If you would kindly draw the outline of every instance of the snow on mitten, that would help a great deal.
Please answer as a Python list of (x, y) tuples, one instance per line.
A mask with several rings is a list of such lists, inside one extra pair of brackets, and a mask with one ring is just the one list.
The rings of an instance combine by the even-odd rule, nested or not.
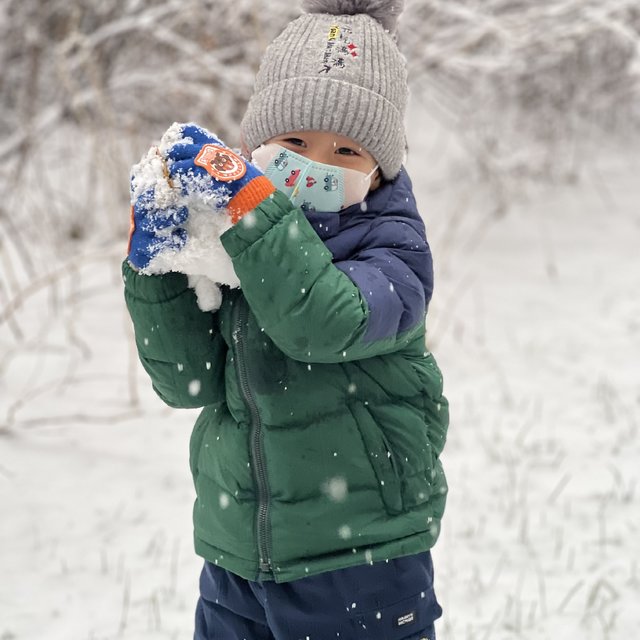
[(131, 221), (127, 253), (129, 262), (140, 272), (148, 275), (158, 273), (163, 273), (170, 270), (162, 268), (154, 258), (163, 254), (177, 254), (186, 243), (187, 233), (183, 225), (188, 216), (186, 207), (172, 206), (160, 210), (155, 203), (153, 188), (149, 189), (137, 197), (131, 207)]
[[(131, 172), (131, 222), (127, 252), (129, 263), (143, 275), (153, 275), (171, 272), (194, 273), (199, 275), (189, 276), (189, 286), (195, 290), (199, 306), (202, 310), (209, 311), (217, 309), (222, 299), (218, 282), (235, 286), (239, 285), (228, 256), (219, 246), (208, 253), (205, 238), (210, 237), (212, 245), (219, 244), (219, 234), (231, 226), (230, 217), (223, 213), (228, 198), (204, 202), (200, 200), (191, 202), (174, 183), (169, 174), (166, 159), (166, 149), (183, 140), (181, 136), (176, 135), (175, 127), (164, 135), (159, 146), (152, 146), (138, 164), (133, 166)], [(189, 204), (194, 211), (189, 211)]]
[(199, 194), (203, 197), (210, 195), (227, 198), (226, 209), (234, 224), (257, 205), (275, 192), (275, 187), (267, 177), (256, 167), (228, 147), (213, 134), (194, 124), (180, 125), (180, 132), (184, 140), (170, 148), (167, 153), (169, 173), (172, 179), (179, 181), (184, 192), (192, 195)]
[(222, 300), (222, 294), (220, 286), (205, 276), (188, 276), (188, 281), (189, 287), (193, 289), (196, 295), (199, 308), (204, 311), (215, 311), (220, 307)]

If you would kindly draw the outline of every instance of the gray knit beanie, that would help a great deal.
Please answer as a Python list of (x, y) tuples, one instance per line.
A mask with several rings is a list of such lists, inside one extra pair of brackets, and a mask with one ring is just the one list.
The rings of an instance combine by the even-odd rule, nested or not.
[(408, 90), (405, 60), (395, 42), (395, 28), (405, 0), (303, 0), (303, 7), (307, 12), (289, 24), (267, 49), (257, 75), (253, 94), (241, 125), (243, 139), (250, 152), (272, 137), (289, 131), (306, 130), (331, 131), (352, 138), (369, 151), (378, 163), (385, 179), (393, 179), (398, 173), (405, 156), (406, 144), (404, 121)]

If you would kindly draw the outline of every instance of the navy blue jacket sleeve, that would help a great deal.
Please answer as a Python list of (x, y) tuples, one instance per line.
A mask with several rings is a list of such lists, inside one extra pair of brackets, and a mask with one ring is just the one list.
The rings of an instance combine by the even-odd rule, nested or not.
[(369, 309), (367, 332), (363, 338), (368, 342), (396, 336), (414, 327), (423, 320), (433, 291), (433, 266), (431, 253), (420, 221), (393, 216), (377, 219), (362, 240), (362, 248), (347, 260), (335, 262), (336, 267), (343, 271), (357, 286)]

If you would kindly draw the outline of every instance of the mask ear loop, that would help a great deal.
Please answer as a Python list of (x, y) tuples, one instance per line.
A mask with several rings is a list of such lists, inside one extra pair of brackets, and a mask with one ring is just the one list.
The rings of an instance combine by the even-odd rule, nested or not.
[(373, 168), (366, 176), (367, 179), (370, 179), (371, 177), (378, 168), (379, 170), (379, 166), (377, 163)]
[(372, 170), (367, 174), (365, 175), (364, 180), (368, 180), (369, 182), (370, 185), (371, 183), (371, 179), (374, 173), (379, 169), (379, 165), (377, 163)]

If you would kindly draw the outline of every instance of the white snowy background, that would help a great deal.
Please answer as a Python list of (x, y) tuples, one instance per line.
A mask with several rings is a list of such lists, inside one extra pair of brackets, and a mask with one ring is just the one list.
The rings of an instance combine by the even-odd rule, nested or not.
[[(411, 69), (412, 99), (408, 120), (411, 172), (435, 257), (436, 291), (428, 317), (429, 343), (443, 370), (451, 409), (449, 439), (443, 458), (451, 490), (442, 535), (434, 551), (437, 593), (446, 613), (436, 626), (440, 640), (630, 640), (640, 637), (640, 513), (638, 480), (640, 392), (640, 140), (639, 132), (640, 7), (627, 0), (464, 1), (410, 0), (402, 36)], [(192, 551), (190, 518), (193, 493), (187, 462), (189, 432), (197, 412), (170, 410), (157, 399), (137, 362), (119, 274), (128, 223), (128, 169), (174, 120), (197, 120), (236, 145), (238, 123), (262, 49), (296, 9), (287, 3), (179, 1), (0, 0), (0, 579), (0, 640), (190, 640), (201, 560)]]

